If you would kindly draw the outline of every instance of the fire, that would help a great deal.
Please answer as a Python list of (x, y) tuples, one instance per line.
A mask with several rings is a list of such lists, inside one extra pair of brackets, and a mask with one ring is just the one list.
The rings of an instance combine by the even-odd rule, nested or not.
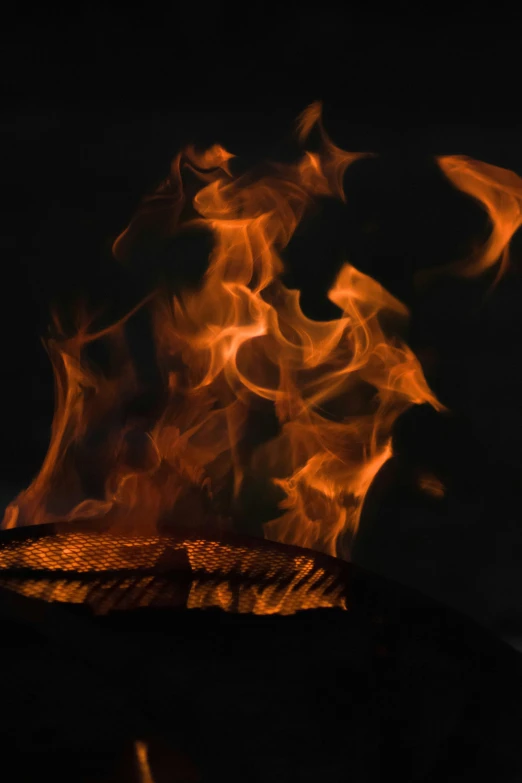
[[(4, 527), (104, 516), (110, 529), (150, 535), (163, 525), (212, 523), (222, 528), (238, 524), (248, 511), (247, 495), (252, 492), (267, 509), (263, 527), (268, 538), (347, 557), (357, 527), (365, 495), (377, 471), (391, 455), (391, 431), (396, 418), (411, 405), (425, 403), (442, 408), (428, 387), (417, 358), (395, 333), (408, 316), (407, 308), (372, 279), (345, 262), (328, 296), (338, 309), (338, 317), (322, 322), (311, 320), (301, 311), (299, 291), (287, 289), (282, 281), (284, 249), (318, 197), (344, 200), (343, 177), (346, 167), (363, 156), (338, 149), (323, 130), (319, 103), (313, 105), (300, 117), (297, 136), (305, 148), (312, 130), (322, 139), (318, 151), (305, 150), (297, 164), (267, 164), (264, 171), (235, 174), (234, 156), (218, 144), (202, 153), (190, 147), (175, 158), (167, 181), (147, 200), (114, 245), (114, 255), (123, 263), (143, 236), (170, 237), (191, 228), (212, 235), (213, 248), (202, 280), (180, 288), (172, 294), (159, 289), (140, 306), (151, 309), (157, 361), (164, 383), (163, 407), (152, 421), (125, 414), (125, 403), (140, 393), (140, 379), (124, 329), (134, 313), (100, 332), (80, 313), (76, 332), (70, 336), (55, 317), (54, 334), (47, 344), (56, 379), (56, 406), (49, 451), (39, 474), (5, 511)], [(484, 200), (494, 223), (493, 236), (477, 264), (482, 268), (503, 252), (519, 218), (514, 181), (501, 196), (492, 169), (452, 158), (439, 163), (459, 187)], [(104, 373), (88, 358), (89, 345), (102, 342), (113, 357), (110, 373)], [(498, 219), (504, 198), (510, 199), (509, 215), (503, 223)], [(253, 421), (270, 422), (253, 438)], [(393, 322), (395, 335), (383, 327)], [(192, 185), (184, 185), (189, 172)]]
[(440, 266), (423, 272), (420, 276), (424, 281), (436, 275), (445, 273), (465, 277), (472, 277), (498, 265), (497, 280), (504, 274), (509, 264), (509, 247), (511, 239), (522, 223), (522, 178), (508, 170), (463, 156), (446, 156), (438, 158), (440, 168), (453, 185), (479, 202), (489, 217), (492, 228), (490, 235), (484, 243), (476, 249), (472, 255), (455, 263)]
[(154, 783), (154, 779), (150, 767), (148, 755), (148, 747), (146, 742), (136, 740), (135, 745), (136, 759), (137, 759), (140, 776), (140, 783)]

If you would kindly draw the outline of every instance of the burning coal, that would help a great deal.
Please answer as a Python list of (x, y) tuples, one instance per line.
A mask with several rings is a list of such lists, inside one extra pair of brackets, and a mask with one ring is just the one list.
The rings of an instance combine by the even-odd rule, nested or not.
[[(393, 422), (410, 406), (424, 403), (443, 408), (428, 386), (416, 356), (398, 336), (408, 309), (374, 280), (345, 262), (328, 294), (338, 316), (326, 321), (310, 320), (300, 308), (300, 293), (283, 284), (284, 250), (318, 197), (345, 200), (343, 178), (346, 168), (364, 155), (345, 152), (334, 145), (323, 130), (319, 103), (311, 105), (300, 118), (297, 133), (304, 152), (297, 164), (266, 164), (263, 170), (234, 174), (234, 156), (217, 144), (202, 153), (188, 147), (174, 159), (167, 180), (146, 200), (113, 247), (115, 257), (124, 263), (135, 245), (151, 238), (179, 236), (191, 229), (211, 237), (212, 246), (205, 273), (173, 292), (158, 290), (140, 306), (151, 311), (157, 364), (163, 381), (162, 407), (146, 420), (124, 412), (126, 402), (140, 393), (140, 377), (126, 337), (126, 327), (136, 310), (104, 330), (93, 329), (93, 319), (79, 313), (76, 331), (71, 335), (54, 316), (54, 335), (47, 343), (56, 381), (56, 406), (49, 449), (38, 477), (6, 509), (3, 527), (102, 517), (116, 531), (151, 534), (164, 525), (190, 527), (211, 523), (221, 528), (238, 526), (253, 501), (261, 509), (266, 537), (346, 557), (358, 524), (365, 495), (377, 472), (390, 455)], [(522, 181), (513, 173), (461, 157), (444, 157), (438, 163), (453, 184), (482, 203), (492, 222), (491, 236), (470, 258), (429, 272), (474, 275), (499, 263), (499, 274), (506, 267), (509, 241), (521, 223)], [(102, 371), (90, 358), (89, 347), (102, 342), (111, 357), (110, 372)], [(318, 152), (306, 149), (311, 132), (321, 137)], [(103, 478), (94, 492), (84, 477), (94, 472)]]

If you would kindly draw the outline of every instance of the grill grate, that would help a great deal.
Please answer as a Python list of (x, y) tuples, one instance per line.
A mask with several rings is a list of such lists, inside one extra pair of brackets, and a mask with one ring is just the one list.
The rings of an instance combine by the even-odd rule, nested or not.
[(37, 529), (26, 531), (24, 536), (5, 534), (0, 542), (0, 585), (27, 596), (54, 602), (88, 605), (98, 615), (117, 609), (174, 606), (192, 608), (219, 607), (228, 611), (259, 614), (291, 614), (304, 609), (327, 608), (346, 608), (346, 582), (343, 565), (334, 559), (311, 552), (260, 541), (211, 540), (207, 538), (169, 535), (145, 536), (128, 536), (73, 528), (72, 524), (70, 530), (50, 531), (44, 535)]

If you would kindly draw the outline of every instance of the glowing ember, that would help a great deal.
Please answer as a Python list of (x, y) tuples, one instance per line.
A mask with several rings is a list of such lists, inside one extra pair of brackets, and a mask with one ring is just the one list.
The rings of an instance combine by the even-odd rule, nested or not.
[[(425, 403), (442, 408), (428, 387), (417, 359), (400, 339), (386, 333), (382, 323), (407, 319), (407, 308), (379, 285), (346, 262), (327, 296), (340, 309), (338, 318), (322, 322), (310, 320), (301, 310), (298, 291), (286, 288), (280, 279), (284, 266), (281, 254), (317, 197), (345, 198), (342, 187), (344, 170), (362, 155), (347, 153), (333, 145), (322, 129), (319, 104), (312, 105), (300, 119), (297, 134), (304, 147), (313, 128), (322, 138), (319, 152), (305, 151), (297, 164), (267, 164), (262, 174), (234, 175), (233, 156), (217, 144), (201, 154), (190, 147), (175, 158), (168, 179), (144, 205), (114, 245), (114, 255), (124, 262), (135, 243), (147, 232), (160, 237), (180, 235), (188, 228), (211, 234), (214, 245), (201, 284), (178, 289), (173, 296), (159, 290), (142, 305), (151, 308), (157, 360), (165, 384), (163, 409), (148, 423), (120, 416), (122, 402), (140, 393), (139, 378), (125, 338), (125, 323), (133, 314), (101, 332), (92, 331), (89, 319), (79, 315), (76, 334), (66, 336), (55, 316), (55, 337), (47, 343), (56, 378), (56, 407), (49, 450), (38, 477), (6, 510), (4, 527), (103, 516), (114, 531), (147, 535), (179, 519), (225, 527), (239, 523), (249, 488), (272, 509), (263, 520), (266, 537), (347, 557), (365, 495), (377, 471), (391, 454), (390, 435), (395, 419), (411, 405)], [(521, 182), (515, 175), (465, 158), (441, 158), (441, 168), (456, 186), (483, 202), (493, 222), (492, 236), (476, 256), (451, 269), (455, 274), (475, 274), (506, 255), (509, 240), (520, 223)], [(97, 369), (87, 357), (87, 349), (95, 340), (106, 344), (115, 356), (110, 376)], [(103, 473), (103, 487), (96, 497), (85, 488), (85, 463)], [(252, 418), (268, 415), (277, 421), (277, 428), (252, 441)], [(183, 178), (188, 174), (200, 184), (188, 194)], [(97, 449), (88, 451), (95, 432)]]

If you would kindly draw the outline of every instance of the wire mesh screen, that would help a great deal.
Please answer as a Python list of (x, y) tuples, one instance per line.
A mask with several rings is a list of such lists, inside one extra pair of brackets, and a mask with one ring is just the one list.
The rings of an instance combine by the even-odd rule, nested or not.
[(46, 535), (36, 528), (17, 535), (5, 533), (0, 536), (0, 585), (29, 597), (66, 603), (86, 604), (96, 613), (150, 606), (174, 606), (192, 608), (218, 607), (233, 612), (263, 614), (292, 614), (300, 610), (324, 607), (346, 608), (346, 582), (342, 564), (333, 559), (310, 552), (254, 540), (243, 542), (212, 540), (201, 537), (180, 537), (164, 535), (142, 537), (76, 530), (72, 525), (70, 530), (49, 531)]

